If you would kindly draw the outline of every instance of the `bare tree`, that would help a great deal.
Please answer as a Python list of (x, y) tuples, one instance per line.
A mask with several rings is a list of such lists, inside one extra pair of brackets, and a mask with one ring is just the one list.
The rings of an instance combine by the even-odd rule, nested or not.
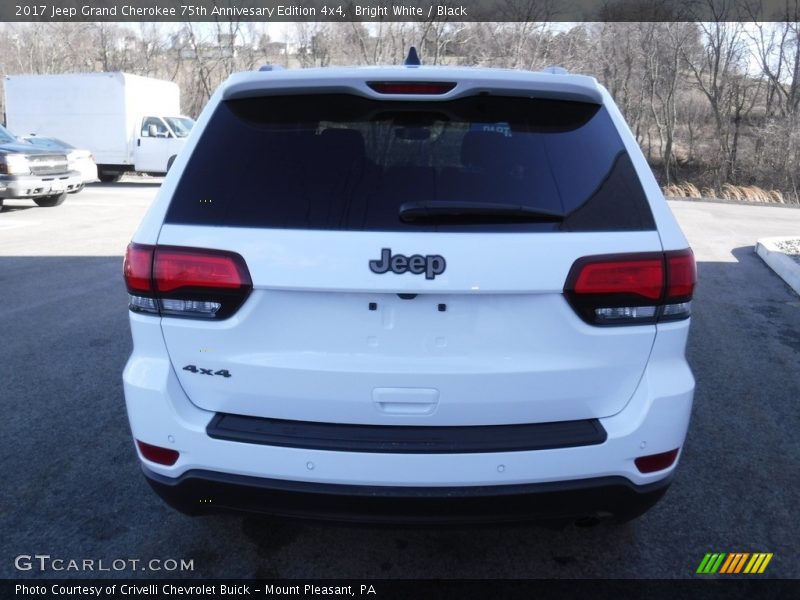
[[(196, 117), (214, 90), (231, 72), (276, 62), (290, 68), (350, 64), (400, 64), (411, 45), (417, 46), (426, 64), (455, 64), (536, 69), (552, 64), (597, 76), (615, 98), (662, 184), (689, 177), (698, 185), (720, 189), (726, 183), (754, 184), (782, 190), (785, 196), (797, 199), (800, 171), (800, 0), (787, 0), (783, 22), (763, 23), (755, 0), (694, 0), (704, 5), (704, 19), (686, 23), (665, 18), (668, 3), (636, 4), (642, 12), (642, 22), (609, 22), (571, 26), (550, 24), (558, 5), (552, 0), (497, 0), (510, 22), (463, 23), (437, 18), (422, 22), (384, 22), (368, 27), (360, 23), (304, 22), (289, 25), (286, 39), (271, 40), (264, 24), (221, 21), (211, 24), (184, 23), (180, 25), (97, 23), (0, 23), (0, 72), (5, 74), (81, 72), (119, 70), (176, 81), (181, 87), (184, 111)], [(753, 24), (736, 22), (743, 1)]]
[(712, 16), (713, 21), (697, 23), (703, 44), (702, 50), (696, 53), (685, 50), (683, 55), (694, 78), (695, 85), (706, 97), (712, 110), (718, 143), (714, 166), (714, 186), (718, 191), (731, 175), (731, 136), (730, 119), (733, 108), (731, 89), (731, 82), (736, 73), (740, 70), (747, 55), (744, 43), (742, 23), (732, 21), (734, 5), (731, 0), (706, 0), (706, 5)]

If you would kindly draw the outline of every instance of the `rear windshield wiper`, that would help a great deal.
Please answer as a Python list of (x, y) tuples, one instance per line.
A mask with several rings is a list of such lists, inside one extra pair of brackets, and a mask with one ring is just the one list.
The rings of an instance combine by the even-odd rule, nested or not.
[(424, 221), (469, 222), (496, 221), (506, 222), (541, 221), (551, 221), (555, 222), (564, 220), (565, 215), (551, 210), (507, 203), (447, 201), (416, 201), (403, 203), (400, 208), (399, 213), (400, 219), (405, 222), (419, 222)]

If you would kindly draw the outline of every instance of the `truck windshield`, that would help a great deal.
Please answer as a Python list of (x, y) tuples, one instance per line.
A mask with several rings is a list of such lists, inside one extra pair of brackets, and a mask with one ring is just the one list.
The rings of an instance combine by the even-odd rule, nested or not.
[(194, 123), (192, 119), (181, 117), (163, 117), (178, 138), (187, 137)]
[(2, 126), (0, 126), (0, 143), (12, 143), (16, 141), (14, 137)]

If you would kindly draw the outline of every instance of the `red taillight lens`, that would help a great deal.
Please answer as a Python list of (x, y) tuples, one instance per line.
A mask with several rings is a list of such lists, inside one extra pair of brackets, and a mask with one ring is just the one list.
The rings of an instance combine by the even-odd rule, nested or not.
[(145, 443), (141, 441), (137, 440), (136, 443), (143, 457), (148, 460), (155, 463), (167, 466), (175, 465), (179, 457), (179, 452), (171, 449), (156, 446)]
[(603, 260), (596, 262), (588, 262), (579, 271), (574, 286), (574, 292), (578, 294), (630, 294), (657, 301), (661, 297), (664, 284), (664, 271), (663, 260), (659, 257), (650, 259), (622, 260)]
[(131, 243), (128, 245), (123, 265), (123, 273), (127, 288), (130, 293), (141, 292), (148, 292), (152, 291), (152, 269), (154, 246)]
[(169, 292), (183, 288), (212, 288), (237, 289), (251, 285), (250, 278), (241, 256), (231, 253), (181, 248), (160, 247), (156, 249), (153, 270), (156, 290), (160, 292)]
[(567, 300), (583, 320), (593, 325), (613, 325), (654, 323), (658, 321), (683, 319), (690, 316), (691, 300), (696, 279), (695, 264), (691, 249), (661, 253), (643, 253), (620, 255), (605, 255), (585, 257), (575, 261), (568, 276), (564, 290)]
[(135, 312), (194, 318), (223, 319), (231, 315), (243, 304), (253, 287), (245, 262), (241, 256), (233, 252), (169, 246), (149, 246), (132, 244), (128, 247), (123, 268), (126, 284), (130, 295), (129, 308)]
[(640, 457), (636, 458), (634, 462), (638, 470), (642, 473), (649, 473), (663, 470), (670, 467), (675, 461), (678, 455), (679, 449), (675, 449), (670, 451), (662, 453)]
[(696, 266), (693, 254), (691, 249), (666, 253), (667, 273), (667, 301), (686, 301), (691, 300), (697, 279)]
[(368, 82), (367, 85), (376, 92), (383, 94), (415, 95), (439, 95), (444, 94), (452, 90), (457, 84), (453, 82)]

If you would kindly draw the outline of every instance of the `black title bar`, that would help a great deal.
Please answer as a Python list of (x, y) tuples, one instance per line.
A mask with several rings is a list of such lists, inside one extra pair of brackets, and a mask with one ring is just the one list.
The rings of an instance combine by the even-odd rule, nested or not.
[(227, 21), (256, 22), (357, 22), (374, 23), (395, 21), (400, 22), (512, 22), (547, 21), (555, 22), (724, 21), (799, 21), (800, 3), (793, 0), (455, 0), (148, 0), (4, 0), (0, 5), (0, 22), (204, 22)]

